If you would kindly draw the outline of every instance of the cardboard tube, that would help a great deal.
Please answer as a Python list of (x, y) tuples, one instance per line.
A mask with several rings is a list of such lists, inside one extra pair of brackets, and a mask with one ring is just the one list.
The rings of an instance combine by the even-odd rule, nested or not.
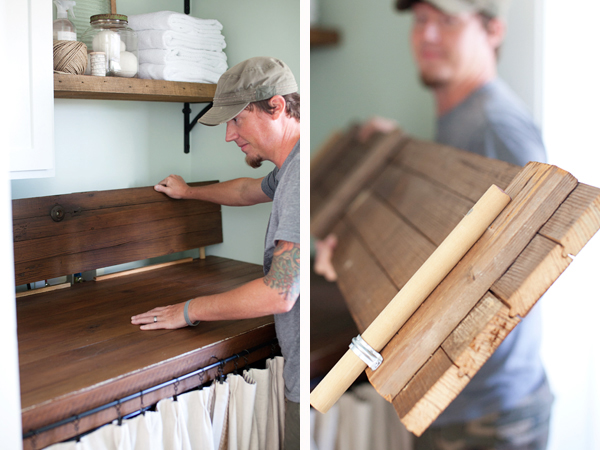
[[(422, 303), (463, 257), (510, 201), (510, 196), (493, 184), (459, 223), (362, 334), (362, 338), (377, 352), (381, 351)], [(311, 393), (310, 402), (313, 407), (322, 413), (327, 412), (365, 369), (367, 365), (349, 349)]]

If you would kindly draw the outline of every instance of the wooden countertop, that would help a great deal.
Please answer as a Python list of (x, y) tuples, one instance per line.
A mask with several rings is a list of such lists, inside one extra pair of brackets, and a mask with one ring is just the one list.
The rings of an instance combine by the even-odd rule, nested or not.
[[(205, 259), (112, 279), (78, 284), (66, 289), (21, 298), (17, 302), (20, 375), (23, 428), (24, 432), (64, 419), (182, 375), (214, 362), (273, 339), (275, 334), (272, 316), (248, 320), (205, 322), (196, 327), (176, 330), (142, 331), (130, 323), (130, 317), (156, 307), (183, 301), (193, 297), (226, 291), (262, 276), (262, 266), (210, 256)], [(139, 399), (135, 405), (123, 405), (120, 413), (124, 414), (139, 409)], [(81, 422), (78, 431), (95, 426)], [(144, 398), (144, 404), (148, 406), (158, 399)], [(266, 357), (250, 355), (249, 360)], [(95, 421), (106, 423), (106, 416)], [(179, 386), (181, 393), (185, 386)]]

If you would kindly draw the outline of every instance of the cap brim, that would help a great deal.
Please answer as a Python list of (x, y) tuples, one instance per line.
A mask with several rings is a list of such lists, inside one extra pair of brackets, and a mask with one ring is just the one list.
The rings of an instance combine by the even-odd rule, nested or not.
[(411, 8), (414, 3), (418, 0), (397, 0), (396, 3), (396, 9), (402, 11), (404, 11)]
[(421, 1), (427, 3), (428, 3), (446, 14), (454, 15), (466, 12), (472, 12), (476, 10), (475, 6), (471, 5), (467, 2), (460, 0), (397, 0), (396, 7), (398, 10), (403, 11), (410, 9), (417, 3)]
[(240, 104), (223, 106), (214, 106), (206, 113), (202, 117), (198, 119), (198, 122), (210, 126), (215, 126), (227, 122), (235, 117), (248, 106), (249, 103), (244, 103)]

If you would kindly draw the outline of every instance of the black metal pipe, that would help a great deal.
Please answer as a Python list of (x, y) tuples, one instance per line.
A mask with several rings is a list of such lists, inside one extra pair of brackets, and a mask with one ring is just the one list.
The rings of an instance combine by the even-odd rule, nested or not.
[(184, 114), (184, 153), (187, 154), (190, 152), (190, 134), (195, 125), (197, 124), (199, 119), (212, 107), (213, 103), (211, 102), (206, 106), (196, 115), (194, 119), (190, 121), (190, 117), (191, 111), (190, 104), (186, 102), (182, 111)]

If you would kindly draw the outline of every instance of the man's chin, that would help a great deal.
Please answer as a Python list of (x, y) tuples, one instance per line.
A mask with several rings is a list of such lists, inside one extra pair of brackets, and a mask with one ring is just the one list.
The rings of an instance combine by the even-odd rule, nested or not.
[(255, 156), (246, 155), (246, 156), (245, 160), (248, 165), (253, 168), (257, 168), (261, 167), (263, 160), (261, 157)]
[(442, 80), (438, 78), (421, 75), (420, 79), (422, 84), (426, 87), (429, 88), (434, 89), (442, 87), (446, 84), (445, 80)]
[(421, 71), (419, 75), (420, 75), (420, 80), (422, 84), (426, 87), (431, 88), (438, 88), (443, 87), (447, 85), (448, 81), (447, 77), (444, 76), (439, 73), (428, 72), (426, 71)]

